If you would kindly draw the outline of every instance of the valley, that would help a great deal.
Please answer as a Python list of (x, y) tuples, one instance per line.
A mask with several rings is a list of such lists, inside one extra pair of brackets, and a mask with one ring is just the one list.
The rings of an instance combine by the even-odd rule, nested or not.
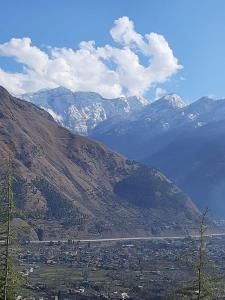
[(30, 1), (0, 0), (0, 179), (0, 300), (225, 300), (225, 68), (224, 64), (225, 42), (225, 0), (197, 0), (141, 0), (106, 1), (100, 0), (64, 0)]
[[(65, 243), (57, 242), (54, 243), (50, 242), (43, 244), (27, 244), (18, 256), (19, 268), (23, 274), (23, 291), (24, 295), (42, 298), (66, 297), (68, 299), (129, 299), (161, 299), (165, 299), (191, 279), (194, 271), (179, 260), (186, 252), (191, 258), (191, 253), (194, 241), (189, 237), (181, 239), (174, 239), (170, 238), (146, 240), (112, 241), (112, 240), (92, 241), (86, 242), (69, 240)], [(224, 236), (218, 237), (207, 237), (207, 243), (211, 259), (216, 262), (217, 267), (215, 276), (221, 276), (225, 278), (224, 268), (225, 246), (225, 240)]]
[(2, 161), (6, 160), (9, 152), (13, 160), (15, 182), (14, 186), (15, 200), (18, 206), (29, 213), (28, 224), (42, 240), (69, 238), (105, 237), (171, 235), (191, 233), (195, 233), (200, 213), (189, 197), (182, 192), (177, 186), (157, 170), (138, 163), (113, 152), (103, 145), (87, 138), (73, 134), (68, 130), (60, 126), (49, 113), (28, 102), (12, 97), (4, 88), (0, 88), (0, 108), (1, 116), (0, 121), (2, 125), (0, 129), (0, 156)]
[[(0, 157), (4, 161), (10, 153), (14, 167), (13, 171), (14, 179), (13, 188), (16, 205), (28, 214), (25, 219), (15, 217), (12, 222), (12, 229), (21, 245), (12, 253), (17, 272), (21, 275), (20, 290), (22, 299), (75, 299), (80, 300), (131, 299), (136, 300), (171, 299), (192, 282), (195, 275), (194, 269), (179, 259), (187, 254), (195, 266), (200, 241), (202, 236), (199, 232), (201, 216), (200, 209), (204, 209), (204, 204), (194, 203), (191, 198), (157, 169), (147, 165), (162, 164), (161, 169), (165, 165), (159, 155), (160, 139), (154, 135), (160, 128), (152, 126), (149, 138), (158, 139), (158, 143), (149, 157), (145, 159), (146, 165), (128, 159), (103, 145), (87, 137), (75, 134), (63, 127), (45, 110), (30, 103), (11, 96), (4, 88), (0, 86), (0, 121), (2, 125), (0, 129)], [(206, 219), (207, 230), (204, 234), (204, 241), (207, 245), (207, 254), (210, 260), (214, 261), (216, 268), (210, 271), (211, 276), (219, 277), (225, 280), (224, 267), (225, 230), (223, 221), (214, 221), (211, 217)], [(174, 124), (180, 119), (180, 110), (186, 109), (186, 105), (177, 96), (171, 95), (165, 98), (144, 106), (143, 110), (147, 109), (157, 117), (150, 122), (158, 122), (158, 113), (169, 117), (168, 109), (173, 116)], [(174, 125), (177, 133), (172, 133), (164, 126), (164, 146), (166, 150), (162, 159), (171, 158), (170, 145), (183, 136), (182, 131)], [(192, 123), (181, 127), (191, 133), (206, 132), (208, 138), (208, 128), (217, 134), (219, 122), (197, 127)], [(136, 113), (142, 115), (142, 108), (133, 113), (128, 113), (122, 122), (129, 124), (128, 116), (132, 116)], [(98, 132), (108, 121), (104, 120), (93, 128), (93, 132)], [(220, 294), (220, 299), (225, 299), (221, 285), (216, 289)], [(180, 156), (175, 156), (172, 161), (178, 164)], [(181, 157), (179, 165), (183, 168), (184, 164)], [(221, 121), (221, 134), (223, 134), (223, 121)], [(115, 118), (109, 125), (116, 125)], [(185, 148), (180, 153), (185, 156)], [(169, 108), (165, 108), (165, 101)], [(176, 169), (175, 163), (172, 170)]]

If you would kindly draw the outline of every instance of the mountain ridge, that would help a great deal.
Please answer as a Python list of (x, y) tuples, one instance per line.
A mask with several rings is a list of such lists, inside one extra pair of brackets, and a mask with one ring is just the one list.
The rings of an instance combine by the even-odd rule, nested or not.
[(78, 134), (87, 135), (100, 123), (108, 119), (116, 117), (121, 118), (125, 115), (140, 109), (149, 103), (143, 98), (134, 96), (130, 97), (123, 97), (112, 99), (107, 99), (94, 92), (72, 92), (71, 90), (61, 87), (59, 87), (54, 89), (41, 91), (39, 92), (21, 95), (22, 98), (33, 103), (43, 108), (53, 115), (60, 124)]
[[(143, 162), (160, 170), (168, 176), (173, 179), (175, 183), (191, 196), (200, 209), (204, 209), (204, 206), (210, 206), (212, 213), (215, 217), (225, 217), (225, 209), (219, 209), (223, 207), (223, 195), (225, 195), (225, 188), (223, 188), (223, 175), (224, 155), (221, 149), (221, 141), (225, 138), (222, 125), (225, 120), (225, 99), (219, 99), (215, 100), (205, 96), (190, 104), (186, 104), (180, 97), (175, 94), (168, 94), (140, 108), (129, 113), (116, 114), (112, 117), (103, 119), (92, 127), (88, 134), (88, 136), (105, 144), (113, 150), (139, 162)], [(210, 177), (213, 184), (209, 184), (208, 180), (202, 171), (204, 169), (209, 179)], [(209, 161), (208, 163), (204, 157), (208, 157)], [(215, 159), (215, 164), (210, 160)], [(180, 160), (175, 158), (180, 156)], [(208, 169), (203, 167), (208, 165)], [(220, 170), (217, 175), (216, 170)], [(213, 179), (210, 174), (214, 174)], [(195, 185), (199, 183), (199, 188)], [(217, 205), (212, 204), (216, 201)], [(191, 180), (196, 177), (195, 181)], [(219, 154), (217, 148), (220, 149)]]
[(225, 187), (224, 183), (225, 169), (224, 163), (225, 151), (225, 146), (222, 142), (225, 138), (225, 99), (221, 99), (215, 100), (208, 97), (203, 97), (198, 100), (186, 106), (179, 108), (168, 105), (163, 98), (160, 103), (154, 102), (144, 108), (134, 116), (132, 120), (125, 120), (110, 127), (105, 130), (99, 126), (94, 130), (93, 135), (94, 138), (106, 144), (113, 150), (123, 154), (130, 158), (143, 162), (158, 169), (164, 173), (189, 195), (201, 210), (208, 206), (214, 218), (225, 218), (225, 208), (223, 198), (225, 194)]
[(199, 216), (199, 211), (189, 198), (167, 178), (155, 169), (144, 166), (111, 151), (107, 147), (87, 138), (73, 134), (55, 122), (48, 112), (28, 102), (13, 97), (1, 87), (0, 90), (0, 158), (3, 162), (10, 152), (13, 158), (16, 180), (14, 189), (18, 206), (29, 212), (29, 221), (41, 235), (43, 239), (77, 237), (103, 236), (156, 235), (180, 233), (184, 234), (195, 231)]

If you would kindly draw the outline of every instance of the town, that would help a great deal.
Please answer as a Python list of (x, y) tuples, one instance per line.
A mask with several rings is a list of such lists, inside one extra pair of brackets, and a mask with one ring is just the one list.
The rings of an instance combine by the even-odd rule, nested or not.
[[(191, 253), (190, 247), (195, 247), (197, 241), (187, 237), (187, 238), (179, 240), (168, 239), (162, 240), (115, 242), (75, 242), (69, 239), (66, 243), (58, 242), (51, 242), (43, 244), (32, 244), (27, 241), (21, 247), (17, 254), (18, 269), (22, 277), (22, 299), (126, 299), (164, 299), (177, 287), (181, 286), (191, 278), (192, 274), (190, 268), (179, 260), (186, 252), (191, 257), (193, 253)], [(210, 257), (215, 264), (220, 266), (220, 276), (225, 276), (223, 272), (225, 265), (225, 237), (214, 237), (207, 239), (207, 247)]]

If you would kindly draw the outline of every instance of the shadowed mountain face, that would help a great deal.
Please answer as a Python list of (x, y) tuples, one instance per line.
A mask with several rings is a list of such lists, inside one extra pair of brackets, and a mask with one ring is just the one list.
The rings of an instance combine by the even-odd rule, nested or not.
[(213, 216), (219, 218), (225, 218), (225, 129), (225, 121), (211, 123), (199, 128), (189, 129), (180, 134), (170, 143), (164, 148), (155, 154), (150, 156), (146, 159), (146, 163), (157, 167), (171, 178), (185, 191), (191, 196), (199, 208), (203, 209), (208, 206)]
[(0, 87), (0, 159), (3, 163), (9, 152), (13, 158), (14, 169), (16, 180), (14, 184), (15, 196), (18, 205), (30, 212), (30, 222), (34, 224), (37, 231), (42, 238), (58, 237), (92, 236), (96, 235), (107, 236), (118, 236), (159, 234), (170, 234), (186, 232), (187, 229), (195, 228), (198, 217), (198, 211), (189, 198), (178, 189), (175, 185), (159, 172), (154, 169), (143, 166), (114, 153), (101, 144), (80, 136), (74, 135), (66, 129), (59, 126), (47, 112), (27, 102), (12, 97), (4, 88)]

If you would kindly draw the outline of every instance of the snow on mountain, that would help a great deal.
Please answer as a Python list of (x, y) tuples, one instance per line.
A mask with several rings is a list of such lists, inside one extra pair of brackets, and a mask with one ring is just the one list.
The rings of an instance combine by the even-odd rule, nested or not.
[(195, 117), (198, 122), (201, 122), (205, 124), (218, 121), (225, 120), (225, 99), (223, 99), (215, 100), (208, 97), (203, 97), (189, 105), (185, 111), (187, 113), (191, 113), (196, 116)]
[[(143, 107), (141, 110), (135, 112), (128, 116), (127, 120), (123, 121), (123, 126), (119, 123), (115, 124), (118, 133), (123, 132), (121, 133), (126, 134), (126, 130), (128, 130), (130, 135), (132, 131), (136, 132), (139, 131), (141, 135), (147, 135), (151, 134), (156, 135), (174, 128), (189, 127), (200, 127), (212, 122), (217, 121), (225, 120), (225, 99), (215, 100), (208, 97), (203, 97), (196, 101), (188, 105), (182, 98), (175, 94), (169, 94)], [(96, 133), (98, 130), (98, 126), (95, 131)], [(107, 127), (107, 135), (109, 129)]]
[(171, 106), (174, 108), (182, 108), (186, 106), (187, 106), (186, 102), (179, 96), (173, 93), (169, 94), (168, 94), (159, 99), (158, 99), (153, 102), (158, 104), (157, 105), (160, 103), (162, 105), (168, 104), (166, 105)]
[(149, 103), (148, 101), (141, 97), (122, 97), (115, 99), (106, 99), (94, 92), (73, 92), (68, 89), (61, 87), (53, 89), (40, 91), (35, 93), (26, 94), (22, 95), (22, 98), (35, 104), (45, 109), (62, 125), (77, 133), (84, 135), (88, 135), (98, 124), (106, 120), (114, 118), (120, 119), (131, 113), (132, 113), (141, 109)]
[(21, 97), (43, 108), (49, 112), (57, 122), (74, 132), (84, 135), (88, 135), (101, 140), (105, 141), (104, 135), (114, 137), (118, 136), (122, 137), (135, 135), (140, 136), (144, 139), (178, 128), (189, 127), (201, 127), (210, 122), (224, 120), (225, 118), (225, 99), (219, 100), (214, 100), (208, 97), (203, 97), (196, 101), (188, 105), (177, 95), (173, 93), (164, 96), (150, 103), (150, 102), (143, 98), (134, 96), (132, 97), (122, 97), (114, 99), (106, 99), (94, 92), (74, 92), (63, 87), (59, 87), (51, 90), (42, 90), (38, 92), (30, 94), (26, 94)]
[(91, 136), (96, 139), (107, 145), (112, 149), (130, 158), (141, 161), (147, 156), (158, 151), (172, 141), (178, 134), (187, 134), (184, 132), (201, 127), (203, 127), (210, 123), (225, 120), (225, 99), (218, 100), (214, 100), (207, 97), (204, 97), (191, 104), (187, 105), (180, 97), (174, 94), (169, 94), (145, 106), (140, 110), (133, 113), (123, 120), (109, 124), (109, 121), (104, 122), (96, 127)]
[(187, 105), (178, 95), (174, 94), (169, 94), (153, 102), (141, 110), (140, 113), (137, 113), (137, 118), (141, 119), (145, 119), (162, 121), (162, 119), (166, 119), (168, 121), (164, 121), (167, 122), (171, 120), (169, 119), (173, 120), (174, 113), (175, 114), (180, 114), (182, 108), (186, 107)]

